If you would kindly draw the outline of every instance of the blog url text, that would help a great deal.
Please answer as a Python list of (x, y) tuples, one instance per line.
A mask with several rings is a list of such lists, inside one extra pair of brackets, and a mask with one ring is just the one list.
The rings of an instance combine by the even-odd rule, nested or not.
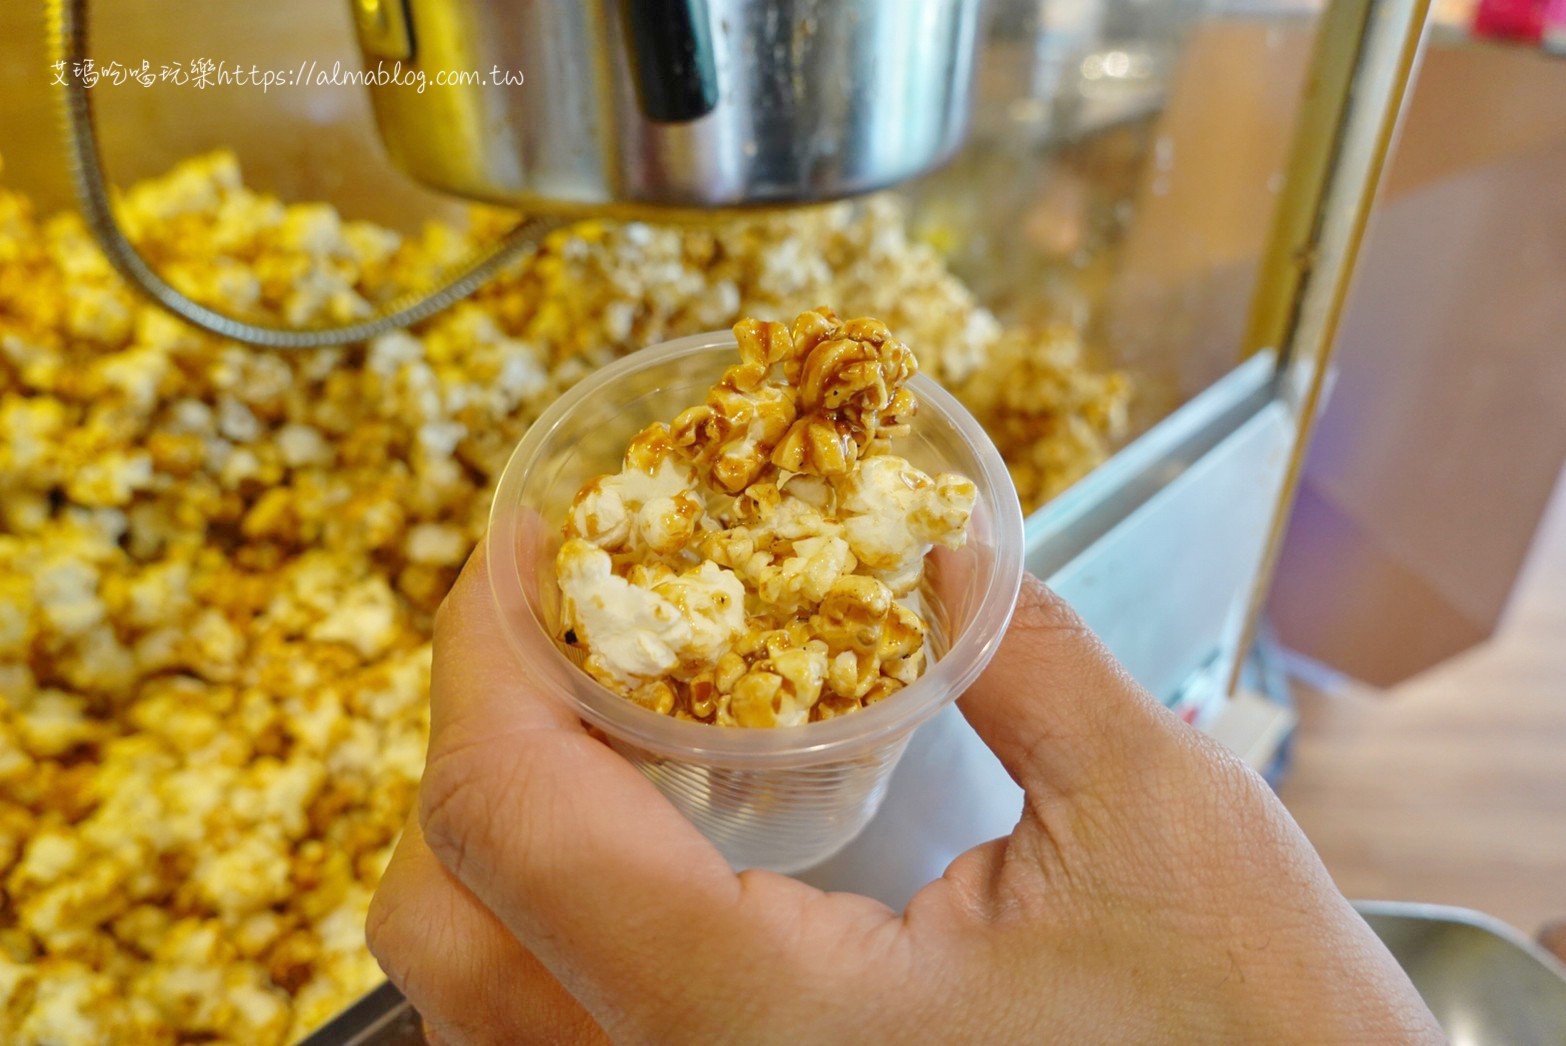
[(200, 58), (187, 62), (153, 64), (145, 59), (136, 66), (114, 61), (99, 64), (90, 58), (78, 63), (54, 62), (51, 68), (56, 86), (76, 82), (85, 87), (174, 85), (192, 87), (199, 90), (222, 87), (259, 87), (264, 93), (277, 88), (351, 86), (396, 86), (410, 88), (421, 94), (430, 86), (521, 86), (524, 82), (524, 72), (493, 67), (489, 70), (428, 70), (405, 67), (400, 61), (389, 66), (381, 62), (370, 68), (349, 68), (336, 61), (328, 68), (311, 59), (303, 62), (296, 68), (262, 68)]

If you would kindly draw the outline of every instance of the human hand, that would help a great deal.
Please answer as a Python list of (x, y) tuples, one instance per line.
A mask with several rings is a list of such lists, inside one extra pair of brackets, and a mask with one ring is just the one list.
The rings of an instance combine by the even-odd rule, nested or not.
[(589, 735), (569, 709), (537, 692), (504, 640), (478, 553), (436, 618), (430, 751), (419, 803), (374, 899), (367, 929), (371, 949), (438, 1039), (456, 1042), (715, 1041), (1061, 1041), (1436, 1042), (1442, 1035), (1405, 975), (1336, 889), (1308, 842), (1262, 780), (1214, 742), (1184, 725), (1135, 684), (1065, 604), (1030, 577), (997, 657), (960, 702), (962, 712), (1027, 794), (1023, 815), (1011, 835), (967, 851), (898, 913), (864, 896), (825, 893), (778, 874), (731, 870), (716, 850), (631, 766)]

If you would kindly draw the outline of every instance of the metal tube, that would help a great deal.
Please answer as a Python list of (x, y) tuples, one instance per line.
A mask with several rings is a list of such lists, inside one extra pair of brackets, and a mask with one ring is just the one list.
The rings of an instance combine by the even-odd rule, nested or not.
[(116, 222), (104, 175), (88, 90), (75, 73), (88, 53), (87, 0), (46, 0), (52, 61), (64, 61), (65, 76), (59, 90), (62, 124), (74, 185), (84, 221), (111, 264), (128, 283), (188, 323), (224, 338), (274, 349), (302, 349), (364, 341), (386, 331), (414, 324), (468, 296), (510, 263), (534, 249), (540, 236), (566, 222), (560, 218), (529, 217), (520, 221), (494, 244), (478, 252), (446, 281), (430, 291), (404, 294), (385, 304), (369, 318), (346, 324), (309, 327), (283, 327), (243, 320), (197, 302), (173, 287), (147, 263)]

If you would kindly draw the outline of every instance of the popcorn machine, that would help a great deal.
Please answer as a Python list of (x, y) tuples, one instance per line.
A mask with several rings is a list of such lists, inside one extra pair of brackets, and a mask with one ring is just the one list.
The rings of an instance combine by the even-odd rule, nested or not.
[[(1333, 330), (1421, 36), (1422, 1), (922, 0), (915, 4), (722, 1), (632, 4), (382, 0), (237, 9), (167, 0), (151, 20), (112, 0), (92, 6), (61, 0), (43, 18), (17, 4), (0, 12), (0, 87), (8, 103), (0, 150), (0, 687), (0, 981), (0, 1036), (14, 1041), (195, 1035), (235, 1041), (389, 1041), (406, 1024), (361, 941), (367, 899), (410, 805), (422, 764), (431, 614), (481, 531), (494, 481), (531, 419), (593, 368), (654, 342), (819, 306), (883, 316), (985, 427), (1005, 457), (1026, 513), (1026, 564), (1068, 598), (1146, 687), (1200, 726), (1220, 711), (1247, 648), (1327, 367)], [(866, 833), (804, 878), (900, 904), (962, 849), (1011, 829), (1020, 794), (950, 707), (915, 737)], [(63, 96), (68, 132), (63, 159), (54, 114)]]

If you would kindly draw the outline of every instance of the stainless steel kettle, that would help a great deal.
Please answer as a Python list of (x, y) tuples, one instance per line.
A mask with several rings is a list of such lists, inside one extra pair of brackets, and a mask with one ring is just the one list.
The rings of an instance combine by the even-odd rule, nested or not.
[[(982, 0), (351, 0), (364, 59), (366, 77), (382, 138), (393, 160), (412, 177), (440, 191), (525, 208), (532, 216), (432, 292), (391, 303), (378, 316), (346, 326), (291, 330), (230, 317), (184, 297), (145, 263), (114, 222), (99, 163), (88, 88), (69, 75), (60, 87), (80, 207), (108, 257), (127, 279), (184, 319), (226, 337), (281, 348), (352, 342), (419, 320), (467, 294), (566, 216), (607, 208), (672, 218), (702, 210), (825, 200), (880, 189), (936, 166), (960, 146), (968, 123)], [(48, 0), (56, 59), (71, 71), (88, 55), (86, 0)]]
[(404, 63), (430, 72), (521, 73), (525, 83), (510, 89), (477, 82), (417, 91), (391, 84), (369, 87), (383, 141), (400, 168), (429, 186), (457, 194), (529, 207), (628, 205), (650, 209), (719, 207), (820, 200), (881, 188), (933, 167), (956, 150), (966, 130), (980, 0), (353, 0), (366, 65)]

